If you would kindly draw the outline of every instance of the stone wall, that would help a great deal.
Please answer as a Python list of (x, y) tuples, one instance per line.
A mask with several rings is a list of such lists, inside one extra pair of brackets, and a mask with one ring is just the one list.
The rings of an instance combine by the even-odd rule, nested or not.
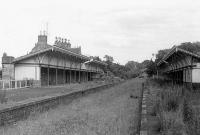
[(2, 59), (2, 80), (11, 80), (9, 79), (14, 80), (14, 64), (12, 64), (12, 63), (14, 59), (15, 58), (11, 56), (7, 56), (6, 52), (5, 54), (4, 52)]

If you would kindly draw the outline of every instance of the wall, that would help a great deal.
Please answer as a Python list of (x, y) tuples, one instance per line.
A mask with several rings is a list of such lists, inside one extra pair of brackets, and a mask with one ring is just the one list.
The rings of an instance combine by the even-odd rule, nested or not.
[(14, 65), (12, 64), (2, 64), (2, 79), (5, 80), (11, 80), (9, 79), (13, 80), (14, 78)]
[(7, 56), (6, 52), (5, 54), (4, 52), (2, 59), (2, 78), (3, 80), (7, 80), (14, 79), (14, 65), (12, 63), (14, 59), (15, 58), (11, 56)]
[(196, 69), (192, 69), (192, 82), (195, 83), (200, 83), (200, 68), (194, 68)]
[(40, 80), (40, 67), (37, 65), (33, 65), (21, 64), (19, 65), (15, 65), (15, 80), (19, 80), (28, 79)]
[(193, 76), (192, 69), (188, 68), (188, 69), (183, 70), (183, 82), (192, 82), (193, 78)]

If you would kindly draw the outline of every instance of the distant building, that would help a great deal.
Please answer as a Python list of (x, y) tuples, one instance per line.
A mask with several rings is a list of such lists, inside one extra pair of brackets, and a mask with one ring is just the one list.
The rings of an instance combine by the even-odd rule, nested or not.
[(92, 81), (94, 77), (104, 73), (103, 69), (106, 65), (106, 63), (97, 60), (93, 60), (86, 56), (81, 54), (81, 47), (72, 48), (70, 42), (66, 39), (56, 38), (54, 45), (49, 45), (47, 42), (47, 35), (41, 33), (38, 37), (38, 41), (33, 48), (29, 54), (16, 58), (11, 56), (7, 56), (5, 53), (2, 58), (2, 79), (5, 80), (9, 79), (18, 80), (30, 79), (35, 80), (37, 86), (42, 86), (57, 85), (62, 84), (80, 82)]

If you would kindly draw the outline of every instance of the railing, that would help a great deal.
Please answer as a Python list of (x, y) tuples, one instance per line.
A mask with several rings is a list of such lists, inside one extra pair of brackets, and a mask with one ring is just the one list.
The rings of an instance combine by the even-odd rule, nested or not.
[(33, 86), (33, 80), (0, 80), (0, 90), (7, 90), (12, 89), (25, 88)]

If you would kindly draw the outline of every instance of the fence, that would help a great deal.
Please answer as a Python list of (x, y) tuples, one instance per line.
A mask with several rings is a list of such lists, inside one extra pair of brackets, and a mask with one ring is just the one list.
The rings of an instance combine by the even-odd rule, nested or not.
[(0, 90), (7, 90), (12, 89), (25, 88), (33, 86), (33, 80), (0, 80)]

